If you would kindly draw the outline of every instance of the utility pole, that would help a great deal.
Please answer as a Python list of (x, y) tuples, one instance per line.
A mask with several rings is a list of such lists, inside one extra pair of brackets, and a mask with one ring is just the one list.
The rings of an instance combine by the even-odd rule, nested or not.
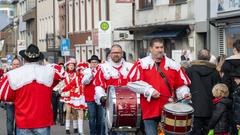
[[(65, 0), (65, 29), (66, 39), (68, 39), (68, 17), (67, 13), (69, 12), (67, 12), (68, 8), (68, 4), (67, 6), (68, 0)], [(66, 56), (64, 56), (64, 62), (68, 61), (66, 60)]]
[(210, 2), (211, 4), (210, 0), (207, 0), (207, 44), (206, 49), (207, 47), (210, 51), (211, 49), (211, 44), (210, 46), (211, 42), (211, 34), (210, 36), (211, 32), (210, 23), (209, 24), (210, 20)]
[(55, 5), (55, 0), (53, 0), (53, 46), (54, 60), (55, 64), (57, 61), (57, 57), (56, 59), (57, 55), (56, 52), (57, 54), (56, 45), (56, 24), (55, 26), (56, 20)]

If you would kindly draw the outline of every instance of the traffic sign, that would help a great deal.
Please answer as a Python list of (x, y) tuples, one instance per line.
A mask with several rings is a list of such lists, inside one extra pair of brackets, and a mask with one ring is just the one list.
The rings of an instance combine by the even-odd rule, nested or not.
[(70, 56), (70, 41), (67, 37), (67, 39), (62, 39), (61, 42), (61, 55), (64, 56)]

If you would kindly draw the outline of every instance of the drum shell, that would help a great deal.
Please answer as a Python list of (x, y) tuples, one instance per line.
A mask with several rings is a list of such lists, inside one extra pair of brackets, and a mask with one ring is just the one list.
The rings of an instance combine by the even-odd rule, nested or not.
[(163, 110), (162, 117), (163, 127), (165, 132), (178, 135), (183, 134), (185, 134), (191, 132), (193, 119), (193, 108), (191, 111), (185, 112), (176, 112), (169, 110), (165, 108)]
[(106, 117), (109, 129), (114, 128), (139, 128), (140, 126), (141, 115), (140, 104), (140, 95), (130, 90), (129, 88), (125, 87), (115, 87), (111, 86), (108, 90), (108, 97), (106, 105)]

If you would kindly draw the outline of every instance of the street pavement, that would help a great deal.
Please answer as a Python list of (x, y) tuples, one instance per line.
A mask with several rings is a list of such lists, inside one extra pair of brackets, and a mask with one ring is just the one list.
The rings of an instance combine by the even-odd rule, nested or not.
[[(6, 111), (4, 109), (0, 108), (0, 135), (7, 135), (6, 122)], [(51, 135), (66, 135), (65, 132), (65, 127), (63, 126), (61, 126), (58, 124), (51, 127)], [(87, 135), (89, 134), (89, 130), (88, 121), (84, 121), (84, 134)], [(77, 134), (73, 134), (73, 129), (71, 129), (71, 135), (79, 135)], [(72, 125), (71, 126), (72, 128)]]

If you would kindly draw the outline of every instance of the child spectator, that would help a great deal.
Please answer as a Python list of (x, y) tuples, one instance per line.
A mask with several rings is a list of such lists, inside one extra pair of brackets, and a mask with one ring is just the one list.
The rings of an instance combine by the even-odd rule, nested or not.
[(229, 117), (231, 109), (232, 102), (228, 97), (229, 93), (228, 88), (225, 84), (221, 83), (219, 83), (214, 86), (212, 90), (213, 96), (215, 97), (213, 100), (214, 108), (213, 113), (208, 126), (209, 129), (214, 129), (214, 135), (229, 135), (229, 121), (230, 121)]

